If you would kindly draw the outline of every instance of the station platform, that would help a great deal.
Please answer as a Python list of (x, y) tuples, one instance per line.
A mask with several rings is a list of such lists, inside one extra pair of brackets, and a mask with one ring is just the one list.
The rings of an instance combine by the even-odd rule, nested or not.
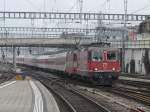
[(0, 84), (0, 112), (60, 112), (59, 108), (53, 96), (39, 81), (33, 80), (26, 80), (20, 81), (22, 80), (14, 80), (16, 79), (9, 81), (2, 84)]

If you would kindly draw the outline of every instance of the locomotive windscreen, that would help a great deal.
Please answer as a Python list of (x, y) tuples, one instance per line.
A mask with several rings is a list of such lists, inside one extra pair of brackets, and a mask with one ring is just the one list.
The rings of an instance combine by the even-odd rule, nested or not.
[(107, 54), (107, 60), (118, 60), (119, 56), (117, 51), (108, 51)]
[(94, 51), (96, 50), (92, 51), (89, 51), (88, 54), (88, 59), (94, 61), (101, 61), (103, 59), (102, 54), (102, 52), (98, 50), (99, 51)]

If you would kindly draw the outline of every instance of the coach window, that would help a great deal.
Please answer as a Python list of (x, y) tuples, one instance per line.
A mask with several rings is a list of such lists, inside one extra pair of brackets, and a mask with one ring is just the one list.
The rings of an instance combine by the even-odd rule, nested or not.
[(77, 61), (77, 54), (74, 54), (73, 56), (73, 60), (76, 61)]
[(88, 60), (91, 60), (91, 51), (88, 51)]
[(116, 60), (117, 58), (117, 53), (114, 51), (108, 51), (107, 54), (107, 59), (110, 60)]

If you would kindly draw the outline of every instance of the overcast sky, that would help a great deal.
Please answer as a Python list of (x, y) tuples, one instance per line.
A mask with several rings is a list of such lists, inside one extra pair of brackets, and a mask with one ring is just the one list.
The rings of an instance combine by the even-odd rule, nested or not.
[[(104, 12), (119, 13), (123, 13), (124, 4), (124, 0), (83, 0), (83, 11), (86, 12), (97, 12), (101, 11)], [(6, 11), (44, 11), (44, 0), (4, 0), (0, 0), (0, 10), (3, 11), (4, 9), (4, 1), (6, 2)], [(63, 12), (61, 11), (69, 12), (72, 6), (74, 8), (70, 11), (73, 12), (77, 12), (77, 4), (77, 0), (45, 0), (46, 4), (46, 11), (56, 11)], [(142, 9), (143, 7), (147, 7), (142, 10), (137, 12), (137, 13), (146, 14), (150, 14), (150, 0), (128, 0), (128, 13), (131, 13), (139, 9)], [(107, 1), (110, 1), (110, 5), (109, 4)], [(110, 6), (110, 8), (108, 7)]]
[[(44, 0), (0, 0), (0, 11), (4, 11), (4, 2), (5, 4), (5, 11), (42, 11), (53, 12), (79, 12), (79, 4), (77, 1), (79, 0), (45, 0), (45, 3)], [(100, 11), (104, 13), (124, 13), (124, 0), (83, 0), (83, 12), (100, 12)], [(133, 13), (133, 12), (137, 14), (149, 14), (150, 16), (150, 0), (128, 0), (128, 13)], [(16, 20), (6, 20), (6, 25), (4, 26), (25, 26), (28, 22), (28, 26), (31, 26), (31, 21), (26, 22), (25, 21), (26, 20), (17, 20), (17, 23)], [(54, 26), (58, 26), (61, 27), (61, 24), (55, 23), (48, 20), (48, 21), (45, 26), (48, 27), (53, 27), (53, 25), (54, 23)], [(35, 26), (40, 27), (42, 27), (43, 24), (42, 21), (36, 21)], [(4, 27), (3, 22), (0, 22), (0, 25)], [(73, 26), (73, 24), (69, 24), (72, 26)], [(69, 26), (67, 23), (67, 27)], [(63, 24), (62, 25), (63, 27)]]

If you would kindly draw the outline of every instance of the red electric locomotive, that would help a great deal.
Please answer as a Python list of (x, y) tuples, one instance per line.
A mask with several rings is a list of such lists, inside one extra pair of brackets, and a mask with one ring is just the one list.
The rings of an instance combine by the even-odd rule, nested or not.
[(83, 78), (83, 79), (92, 81), (94, 83), (102, 85), (111, 85), (113, 80), (115, 80), (118, 78), (120, 70), (120, 53), (118, 49), (108, 48), (110, 49), (105, 48), (93, 47), (86, 49), (85, 50), (69, 52), (66, 57), (66, 72), (73, 76), (78, 76)]
[(21, 56), (17, 57), (17, 63), (18, 63), (30, 66), (46, 69), (48, 69), (53, 72), (61, 73), (62, 74), (64, 73), (70, 76), (74, 77), (78, 77), (92, 82), (99, 85), (111, 85), (113, 81), (117, 79), (119, 75), (120, 69), (120, 53), (118, 49), (114, 48), (105, 48), (95, 47), (92, 47), (88, 48), (80, 50), (76, 50), (65, 53), (60, 53), (48, 55), (39, 56), (35, 56), (23, 57)]

